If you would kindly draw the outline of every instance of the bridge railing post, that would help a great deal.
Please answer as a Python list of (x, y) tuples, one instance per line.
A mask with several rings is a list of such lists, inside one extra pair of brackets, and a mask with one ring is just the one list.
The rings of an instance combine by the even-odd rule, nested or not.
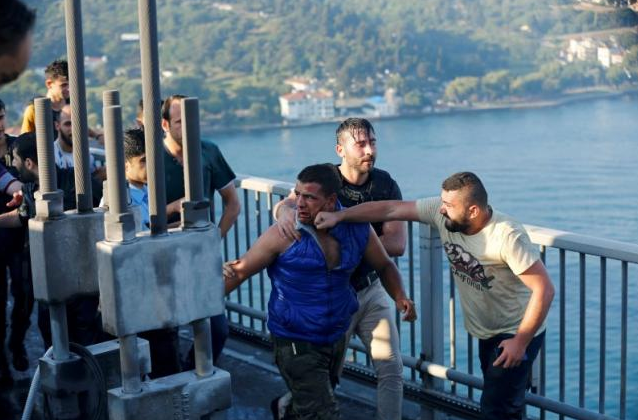
[[(419, 224), (420, 288), (421, 299), (420, 306), (422, 359), (428, 362), (443, 365), (444, 359), (443, 281), (442, 247), (440, 235), (437, 229), (427, 224)], [(443, 380), (425, 374), (423, 385), (427, 389), (443, 391)], [(438, 420), (442, 415), (434, 410), (423, 406), (421, 416), (422, 420)]]

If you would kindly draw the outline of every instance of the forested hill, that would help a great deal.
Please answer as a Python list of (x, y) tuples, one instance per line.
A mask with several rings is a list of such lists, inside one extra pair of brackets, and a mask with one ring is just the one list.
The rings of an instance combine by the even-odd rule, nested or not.
[[(232, 124), (243, 118), (248, 123), (276, 121), (278, 117), (277, 97), (288, 89), (282, 81), (294, 74), (315, 77), (327, 87), (346, 96), (375, 94), (393, 86), (409, 103), (422, 104), (427, 93), (458, 77), (481, 77), (491, 72), (507, 70), (512, 78), (532, 73), (555, 59), (558, 43), (556, 35), (638, 25), (638, 15), (625, 7), (602, 11), (580, 7), (578, 2), (567, 0), (431, 0), (423, 1), (379, 0), (240, 0), (221, 3), (205, 0), (157, 0), (161, 67), (168, 72), (162, 82), (162, 93), (179, 92), (200, 97), (204, 111), (224, 124)], [(93, 113), (99, 111), (99, 89), (105, 86), (121, 90), (129, 114), (140, 94), (138, 43), (121, 41), (121, 34), (137, 32), (137, 2), (133, 0), (82, 0), (85, 56), (106, 56), (108, 61), (89, 75), (89, 104)], [(31, 68), (41, 67), (65, 54), (63, 1), (25, 0), (39, 12)], [(0, 92), (3, 96), (32, 95), (42, 91), (42, 82), (33, 74), (27, 74), (17, 83)]]

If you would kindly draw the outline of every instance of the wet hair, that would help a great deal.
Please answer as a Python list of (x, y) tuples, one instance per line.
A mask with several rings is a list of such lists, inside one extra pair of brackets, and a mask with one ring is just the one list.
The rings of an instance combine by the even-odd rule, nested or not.
[(65, 60), (59, 59), (54, 61), (47, 66), (45, 70), (45, 79), (56, 80), (63, 77), (68, 79), (68, 62)]
[(2, 0), (2, 12), (0, 15), (0, 55), (15, 54), (21, 42), (28, 33), (32, 30), (36, 18), (35, 11), (29, 8), (19, 0)]
[(324, 164), (317, 164), (306, 167), (297, 175), (297, 180), (302, 183), (315, 183), (319, 184), (324, 195), (327, 197), (333, 194), (337, 194), (341, 187), (341, 179), (334, 164), (326, 163)]
[(481, 181), (478, 176), (471, 172), (458, 172), (445, 179), (442, 184), (442, 189), (446, 191), (456, 191), (467, 188), (469, 193), (468, 197), (470, 204), (475, 204), (483, 208), (487, 208), (488, 204), (488, 195)]
[(162, 105), (161, 110), (161, 116), (162, 118), (170, 123), (170, 108), (172, 103), (176, 100), (180, 100), (187, 97), (185, 95), (177, 94), (169, 96), (165, 99)]
[(19, 135), (13, 147), (16, 153), (23, 161), (28, 158), (37, 164), (38, 160), (37, 155), (37, 148), (36, 137), (34, 132), (27, 132)]
[(144, 131), (140, 129), (135, 128), (125, 130), (124, 135), (124, 152), (125, 160), (129, 160), (135, 157), (145, 154), (145, 144)]
[(353, 135), (359, 132), (365, 132), (369, 137), (370, 133), (375, 134), (374, 128), (371, 123), (367, 119), (363, 118), (348, 118), (340, 124), (336, 131), (336, 140), (339, 144), (343, 133), (347, 132)]

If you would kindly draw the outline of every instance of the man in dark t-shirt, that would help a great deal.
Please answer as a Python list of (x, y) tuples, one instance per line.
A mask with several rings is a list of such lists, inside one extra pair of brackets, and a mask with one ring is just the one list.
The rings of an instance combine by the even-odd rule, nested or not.
[[(357, 294), (360, 309), (353, 315), (347, 338), (355, 334), (362, 340), (372, 360), (378, 378), (376, 419), (401, 420), (403, 391), (403, 368), (398, 331), (394, 319), (394, 311), (388, 301), (388, 295), (383, 289), (402, 288), (402, 284), (381, 284), (378, 275), (366, 262), (359, 265), (351, 277), (351, 283)], [(386, 171), (374, 168), (376, 157), (376, 135), (370, 121), (360, 118), (349, 118), (340, 124), (337, 130), (337, 140), (336, 151), (342, 162), (336, 166), (341, 176), (342, 186), (338, 196), (340, 203), (346, 208), (365, 202), (371, 201), (401, 199), (401, 193), (397, 184)], [(374, 229), (389, 256), (400, 256), (404, 253), (406, 238), (405, 222), (383, 222), (373, 224)], [(277, 205), (274, 210), (281, 234), (291, 238), (298, 238), (294, 222), (294, 212), (290, 209), (294, 204), (289, 198), (284, 201), (285, 205)], [(409, 300), (409, 304), (412, 308), (414, 303)]]
[[(218, 225), (222, 238), (235, 222), (240, 211), (240, 202), (234, 185), (235, 175), (217, 146), (213, 142), (202, 141), (201, 145), (202, 151), (201, 159), (203, 176), (203, 187), (205, 198), (211, 202), (211, 220), (214, 221), (213, 197), (215, 192), (219, 193), (222, 201), (222, 213)], [(164, 146), (164, 161), (167, 202), (172, 202), (185, 196), (184, 184), (183, 149), (182, 141), (181, 100), (186, 97), (182, 95), (174, 95), (169, 97), (163, 102), (161, 110), (162, 114), (161, 125), (165, 133)], [(153, 341), (157, 342), (158, 352), (157, 358), (162, 358), (162, 375), (173, 373), (180, 370), (174, 359), (177, 354), (177, 336), (176, 329), (164, 329), (151, 332)], [(224, 314), (210, 318), (214, 363), (222, 350), (228, 334), (228, 324)], [(191, 370), (194, 366), (193, 351), (191, 348), (184, 367)], [(168, 222), (173, 223), (178, 221), (180, 217), (179, 213), (168, 214)], [(151, 342), (151, 357), (153, 360), (153, 342)]]

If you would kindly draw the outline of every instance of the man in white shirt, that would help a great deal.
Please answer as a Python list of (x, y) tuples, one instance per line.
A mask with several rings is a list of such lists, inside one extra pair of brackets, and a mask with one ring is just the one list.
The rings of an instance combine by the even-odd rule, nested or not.
[(478, 177), (471, 172), (461, 172), (451, 176), (443, 182), (441, 196), (426, 198), (415, 201), (387, 201), (369, 202), (334, 213), (319, 213), (314, 221), (318, 229), (328, 228), (342, 221), (368, 221), (406, 220), (427, 223), (438, 229), (459, 292), (467, 331), (479, 340), (479, 355), (484, 378), (484, 387), (481, 399), (481, 410), (484, 419), (495, 420), (521, 419), (524, 412), (524, 398), (532, 364), (544, 340), (545, 319), (554, 296), (554, 289), (538, 251), (521, 225), (510, 217), (492, 209), (488, 203), (486, 190)]

